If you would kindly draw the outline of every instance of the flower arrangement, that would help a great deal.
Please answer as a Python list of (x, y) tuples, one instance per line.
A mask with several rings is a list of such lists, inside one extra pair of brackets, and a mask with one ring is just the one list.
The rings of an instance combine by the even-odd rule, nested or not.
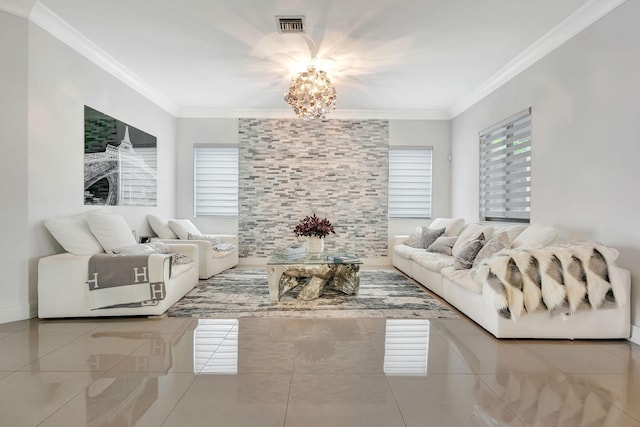
[(331, 233), (335, 234), (333, 225), (325, 218), (320, 219), (315, 213), (311, 216), (307, 216), (301, 220), (294, 229), (295, 236), (303, 236), (324, 238)]

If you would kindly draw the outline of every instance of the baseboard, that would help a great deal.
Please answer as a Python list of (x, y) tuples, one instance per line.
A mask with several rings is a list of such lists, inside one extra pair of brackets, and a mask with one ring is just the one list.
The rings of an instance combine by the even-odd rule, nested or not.
[(631, 336), (628, 340), (636, 344), (640, 345), (640, 326), (637, 326), (632, 324), (631, 327)]
[(11, 306), (5, 307), (0, 307), (0, 324), (23, 320), (38, 316), (37, 315), (37, 310), (36, 305), (24, 304), (22, 305)]

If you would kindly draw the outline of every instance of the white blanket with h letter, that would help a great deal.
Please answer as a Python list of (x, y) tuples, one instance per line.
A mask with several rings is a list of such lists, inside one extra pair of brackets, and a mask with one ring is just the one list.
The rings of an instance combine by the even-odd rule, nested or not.
[(91, 309), (95, 309), (119, 307), (137, 307), (147, 305), (157, 305), (158, 301), (164, 299), (166, 293), (164, 279), (165, 268), (168, 268), (170, 277), (171, 259), (171, 254), (134, 255), (98, 254), (90, 258), (87, 284), (89, 291)]

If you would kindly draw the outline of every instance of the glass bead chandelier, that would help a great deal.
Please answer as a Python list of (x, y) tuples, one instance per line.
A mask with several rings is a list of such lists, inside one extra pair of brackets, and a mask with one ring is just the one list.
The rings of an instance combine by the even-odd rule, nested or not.
[(284, 94), (284, 99), (293, 109), (295, 113), (305, 121), (317, 119), (324, 119), (327, 112), (335, 109), (336, 93), (325, 71), (317, 70), (314, 66), (310, 65), (307, 70), (292, 77), (289, 92)]

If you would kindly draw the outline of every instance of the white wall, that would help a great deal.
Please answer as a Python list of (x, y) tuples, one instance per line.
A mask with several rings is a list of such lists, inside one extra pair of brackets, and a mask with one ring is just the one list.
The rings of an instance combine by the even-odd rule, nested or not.
[(238, 234), (238, 217), (206, 216), (194, 217), (194, 191), (193, 146), (199, 144), (238, 145), (238, 130), (239, 124), (238, 119), (192, 118), (178, 119), (177, 130), (177, 142), (178, 146), (176, 158), (177, 162), (177, 205), (176, 214), (178, 218), (191, 220), (201, 232), (213, 234)]
[(532, 106), (532, 221), (558, 226), (568, 238), (597, 240), (620, 249), (618, 264), (632, 271), (632, 323), (640, 326), (640, 263), (640, 201), (636, 187), (640, 181), (640, 140), (640, 58), (638, 47), (640, 43), (640, 2), (626, 2), (452, 121), (452, 214), (471, 220), (478, 220), (478, 131), (487, 127), (527, 107)]
[[(158, 199), (156, 208), (134, 207), (105, 207), (106, 210), (123, 214), (131, 228), (136, 230), (138, 235), (151, 234), (145, 215), (152, 213), (171, 217), (175, 215), (175, 189), (176, 119), (172, 116), (31, 22), (28, 37), (29, 121), (28, 125), (29, 209), (29, 279), (30, 303), (35, 307), (37, 262), (40, 257), (63, 251), (44, 228), (43, 221), (52, 217), (83, 212), (96, 206), (84, 206), (83, 190), (84, 120), (84, 104), (89, 106), (157, 137)], [(25, 281), (16, 281), (12, 286), (23, 287)]]
[(27, 101), (28, 91), (27, 70), (28, 66), (27, 43), (28, 20), (0, 11), (0, 57), (2, 61), (0, 68), (0, 145), (2, 153), (0, 157), (0, 198), (1, 202), (0, 215), (2, 219), (0, 223), (0, 279), (0, 323), (29, 317), (29, 290), (26, 286), (27, 280), (28, 239), (24, 237), (28, 235), (28, 198), (27, 183), (28, 179), (27, 158)]
[[(450, 121), (446, 120), (391, 120), (389, 124), (389, 146), (433, 146), (432, 218), (450, 216), (451, 189), (450, 174), (451, 134)], [(391, 218), (389, 222), (389, 234), (390, 238), (395, 235), (402, 234), (408, 234), (417, 226), (423, 226), (431, 222), (431, 220), (419, 219), (398, 219)]]

